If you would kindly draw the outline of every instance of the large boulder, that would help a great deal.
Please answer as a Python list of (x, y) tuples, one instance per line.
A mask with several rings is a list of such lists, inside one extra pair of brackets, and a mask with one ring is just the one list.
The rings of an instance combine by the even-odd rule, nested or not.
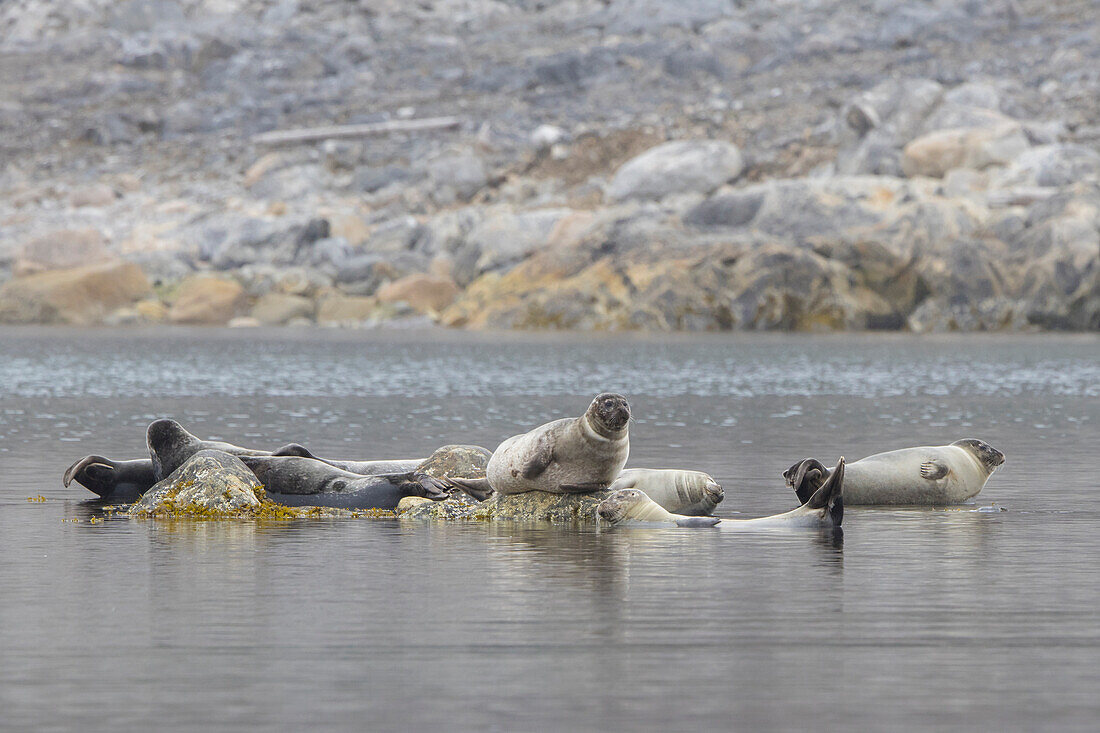
[(168, 322), (180, 324), (209, 325), (223, 325), (235, 316), (240, 315), (247, 305), (247, 297), (243, 287), (236, 280), (226, 277), (205, 274), (192, 276), (184, 280), (178, 287), (175, 298), (168, 312)]
[(257, 478), (239, 458), (217, 450), (202, 450), (193, 455), (171, 474), (148, 490), (129, 510), (130, 517), (201, 518), (240, 515), (242, 511), (258, 509), (262, 503), (256, 492), (263, 488)]
[(377, 295), (378, 301), (385, 304), (404, 302), (420, 313), (436, 313), (441, 311), (454, 301), (460, 291), (450, 278), (420, 273), (408, 276), (387, 284), (378, 290)]
[(30, 274), (46, 270), (75, 268), (103, 262), (112, 258), (105, 245), (104, 239), (97, 229), (85, 228), (55, 231), (27, 242), (19, 251), (14, 267), (15, 274)]
[(685, 140), (668, 142), (657, 146), (628, 161), (617, 170), (608, 190), (609, 197), (616, 200), (635, 199), (660, 199), (671, 194), (695, 192), (706, 194), (740, 175), (743, 168), (742, 156), (737, 146), (727, 142), (711, 140)]
[(150, 284), (140, 267), (132, 263), (114, 262), (106, 264), (50, 271), (11, 280), (0, 287), (0, 322), (87, 325), (99, 323), (108, 313), (132, 304), (150, 294)]
[(904, 147), (901, 164), (906, 176), (919, 176), (941, 177), (948, 171), (955, 168), (981, 169), (996, 164), (1007, 164), (1028, 149), (1030, 144), (1024, 131), (1018, 124), (1011, 122), (988, 127), (946, 129), (933, 132), (915, 139)]
[(264, 325), (283, 325), (295, 319), (313, 319), (315, 309), (313, 301), (305, 297), (275, 292), (269, 292), (259, 298), (252, 310), (251, 316)]
[(317, 322), (321, 324), (357, 324), (368, 320), (380, 308), (377, 298), (370, 296), (358, 296), (334, 294), (320, 301), (317, 314)]

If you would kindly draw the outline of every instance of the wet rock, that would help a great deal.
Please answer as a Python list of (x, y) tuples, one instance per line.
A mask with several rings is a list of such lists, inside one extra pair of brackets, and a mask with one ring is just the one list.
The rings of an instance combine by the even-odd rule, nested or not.
[(167, 316), (168, 322), (180, 324), (209, 325), (222, 325), (241, 313), (247, 305), (247, 297), (243, 288), (236, 280), (221, 276), (204, 274), (188, 277), (179, 285)]
[(996, 164), (1007, 164), (1028, 149), (1030, 143), (1018, 124), (1009, 123), (986, 128), (967, 128), (942, 130), (924, 135), (905, 146), (902, 158), (902, 168), (907, 176), (922, 176), (941, 177), (949, 170), (955, 168), (966, 168), (981, 169)]
[(588, 494), (555, 494), (537, 491), (519, 494), (495, 495), (482, 502), (476, 502), (464, 494), (457, 494), (446, 500), (429, 504), (417, 503), (399, 514), (400, 519), (425, 519), (526, 522), (548, 522), (559, 524), (593, 523), (599, 520), (596, 510), (600, 502), (609, 495), (609, 491), (601, 491)]
[(476, 479), (485, 477), (488, 461), (491, 457), (492, 452), (482, 447), (473, 445), (446, 445), (438, 449), (417, 467), (417, 471), (436, 478), (461, 478)]
[(301, 296), (272, 292), (261, 296), (252, 309), (251, 316), (264, 325), (284, 325), (297, 318), (304, 318), (312, 320), (315, 308), (312, 300)]
[(436, 313), (441, 311), (453, 302), (459, 293), (458, 286), (449, 278), (420, 273), (408, 276), (387, 284), (377, 291), (377, 300), (384, 304), (403, 302), (407, 303), (419, 313)]
[(609, 185), (608, 194), (613, 200), (638, 199), (659, 199), (674, 193), (694, 192), (707, 193), (738, 176), (743, 168), (742, 156), (736, 146), (727, 142), (708, 140), (682, 140), (662, 144), (632, 159), (618, 169)]
[(151, 293), (151, 287), (140, 267), (131, 263), (115, 262), (78, 268), (54, 270), (11, 280), (0, 286), (0, 323), (28, 323), (90, 325), (98, 323), (111, 312), (129, 305)]

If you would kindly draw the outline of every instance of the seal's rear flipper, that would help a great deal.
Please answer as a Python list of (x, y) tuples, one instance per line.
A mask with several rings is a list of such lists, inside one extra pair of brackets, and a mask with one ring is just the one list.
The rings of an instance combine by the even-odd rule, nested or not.
[(675, 522), (678, 527), (700, 528), (701, 527), (712, 527), (718, 524), (721, 520), (720, 518), (708, 516), (698, 517), (689, 517), (685, 516), (676, 519)]
[(806, 504), (818, 489), (824, 485), (829, 473), (828, 469), (818, 460), (811, 458), (807, 458), (793, 465), (782, 474), (788, 486), (794, 489), (801, 504)]
[(270, 455), (275, 456), (289, 456), (309, 458), (319, 460), (306, 448), (300, 444), (296, 443), (289, 443), (279, 448)]
[(473, 479), (451, 477), (442, 480), (447, 487), (451, 489), (456, 488), (461, 489), (474, 498), (479, 501), (483, 501), (489, 498), (493, 494), (493, 490), (487, 478)]
[(824, 509), (823, 522), (837, 527), (841, 526), (843, 517), (843, 504), (842, 493), (845, 463), (845, 459), (841, 457), (829, 477), (804, 505), (810, 509)]
[(66, 471), (63, 477), (63, 485), (67, 488), (74, 479), (86, 488), (102, 497), (107, 495), (113, 487), (112, 483), (108, 477), (114, 471), (114, 467), (109, 459), (96, 455), (89, 455), (72, 464)]

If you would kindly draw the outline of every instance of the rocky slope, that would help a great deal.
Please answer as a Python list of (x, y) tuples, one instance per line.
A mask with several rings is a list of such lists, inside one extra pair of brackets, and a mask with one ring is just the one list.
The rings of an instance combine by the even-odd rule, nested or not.
[[(296, 0), (9, 0), (0, 14), (0, 323), (440, 324), (465, 328), (911, 330), (1100, 329), (1100, 7), (1088, 0), (734, 2), (730, 0), (494, 1)], [(265, 132), (315, 126), (405, 122), (442, 116), (457, 117), (457, 127), (278, 145), (264, 143)]]

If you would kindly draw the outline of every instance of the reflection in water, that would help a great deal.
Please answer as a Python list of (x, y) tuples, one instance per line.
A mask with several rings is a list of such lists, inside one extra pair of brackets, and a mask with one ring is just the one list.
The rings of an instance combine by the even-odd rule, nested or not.
[[(1095, 339), (719, 338), (686, 339), (527, 337), (290, 333), (272, 335), (182, 331), (170, 338), (134, 332), (39, 334), (0, 332), (7, 345), (0, 375), (7, 388), (0, 409), (0, 701), (5, 729), (273, 729), (331, 728), (616, 729), (876, 729), (912, 727), (1065, 729), (1094, 727), (1100, 653), (1095, 568), (1100, 559), (1100, 512), (1094, 508), (1100, 360)], [(320, 453), (377, 457), (424, 455), (446, 441), (493, 445), (531, 424), (577, 412), (605, 388), (629, 395), (633, 409), (631, 466), (699, 468), (718, 478), (728, 493), (719, 515), (749, 517), (788, 511), (796, 502), (779, 473), (804, 455), (857, 457), (893, 448), (981, 436), (1009, 456), (974, 504), (953, 510), (847, 508), (843, 532), (730, 532), (649, 527), (595, 528), (354, 520), (275, 522), (155, 522), (119, 518), (59, 479), (72, 460), (93, 452), (123, 459), (145, 455), (144, 430), (151, 418), (172, 414), (200, 434), (269, 446), (298, 440)]]

